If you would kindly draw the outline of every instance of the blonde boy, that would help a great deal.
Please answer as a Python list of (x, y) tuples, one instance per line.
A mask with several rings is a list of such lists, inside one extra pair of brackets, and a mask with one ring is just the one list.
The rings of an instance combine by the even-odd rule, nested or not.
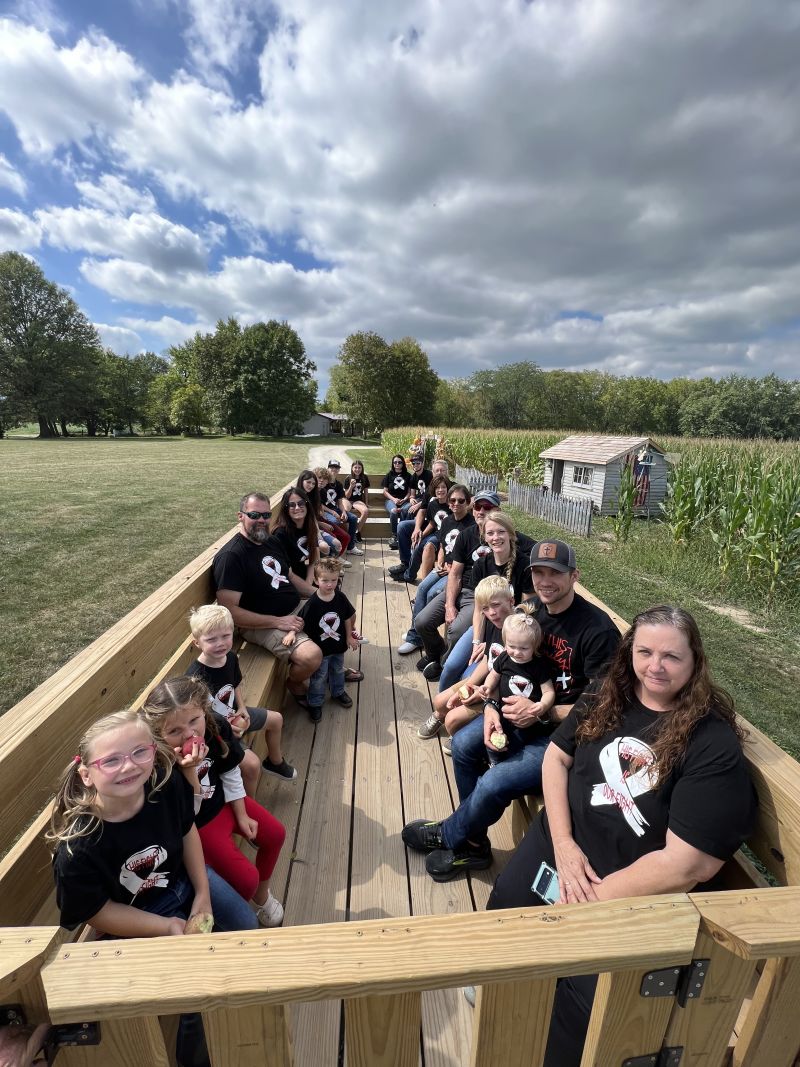
[(187, 675), (199, 677), (206, 683), (212, 696), (213, 710), (227, 719), (235, 736), (239, 738), (244, 734), (264, 729), (268, 757), (260, 764), (256, 754), (247, 749), (240, 768), (247, 795), (254, 796), (261, 769), (288, 782), (296, 778), (297, 770), (285, 761), (281, 749), (282, 715), (276, 711), (246, 706), (241, 691), (242, 676), (237, 655), (232, 651), (234, 628), (232, 615), (226, 607), (216, 604), (209, 604), (193, 610), (189, 618), (193, 643), (200, 653), (186, 671)]

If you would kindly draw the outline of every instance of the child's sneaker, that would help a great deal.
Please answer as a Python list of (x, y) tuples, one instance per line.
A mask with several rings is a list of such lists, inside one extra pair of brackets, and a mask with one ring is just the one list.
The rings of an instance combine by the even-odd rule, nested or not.
[(307, 705), (311, 721), (316, 724), (320, 722), (322, 717), (322, 706)]
[(364, 555), (364, 552), (356, 543), (352, 542), (348, 549), (348, 554), (361, 556)]
[(256, 915), (258, 922), (260, 926), (270, 928), (282, 925), (284, 917), (284, 910), (280, 902), (268, 890), (268, 897), (264, 904), (257, 908)]
[(297, 770), (284, 759), (279, 764), (275, 764), (267, 757), (262, 762), (262, 767), (265, 772), (288, 781), (296, 779), (297, 775)]
[(448, 736), (441, 740), (441, 750), (448, 756), (452, 757), (452, 736)]
[(353, 700), (345, 690), (341, 693), (333, 696), (331, 698), (345, 708), (350, 708), (353, 704)]

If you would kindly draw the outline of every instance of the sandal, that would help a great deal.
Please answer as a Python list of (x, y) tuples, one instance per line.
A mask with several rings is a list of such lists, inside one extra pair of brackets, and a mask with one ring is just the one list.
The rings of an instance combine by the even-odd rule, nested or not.
[(362, 671), (352, 668), (347, 668), (345, 671), (345, 682), (359, 682), (364, 680), (364, 675)]

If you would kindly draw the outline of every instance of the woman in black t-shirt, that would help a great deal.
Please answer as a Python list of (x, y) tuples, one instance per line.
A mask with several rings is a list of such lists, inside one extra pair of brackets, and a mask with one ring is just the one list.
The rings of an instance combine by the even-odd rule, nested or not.
[[(659, 606), (639, 614), (623, 639), (603, 681), (585, 693), (552, 736), (543, 764), (544, 813), (534, 822), (495, 885), (488, 904), (489, 909), (542, 904), (531, 889), (544, 863), (556, 868), (560, 904), (672, 892), (684, 892), (713, 878), (753, 829), (757, 804), (742, 750), (743, 732), (737, 723), (731, 697), (712, 683), (699, 632), (693, 617), (679, 607)], [(580, 1062), (596, 979), (593, 975), (559, 981), (545, 1062), (546, 1067), (569, 1067)]]
[(350, 475), (345, 479), (344, 486), (345, 499), (358, 517), (357, 534), (358, 540), (361, 540), (361, 532), (369, 514), (368, 497), (368, 491), (371, 483), (365, 473), (363, 464), (359, 459), (352, 462)]
[[(319, 532), (315, 515), (308, 496), (303, 489), (295, 488), (285, 492), (278, 506), (273, 513), (270, 525), (270, 533), (276, 536), (284, 544), (293, 574), (308, 582), (308, 572), (319, 556), (318, 540)], [(305, 595), (311, 595), (311, 587)]]

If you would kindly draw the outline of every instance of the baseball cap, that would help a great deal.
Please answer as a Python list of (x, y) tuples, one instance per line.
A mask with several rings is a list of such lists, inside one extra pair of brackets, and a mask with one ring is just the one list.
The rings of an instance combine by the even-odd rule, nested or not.
[(574, 550), (569, 544), (559, 540), (537, 542), (531, 550), (530, 566), (544, 566), (561, 572), (565, 572), (576, 569), (576, 560)]
[(473, 495), (472, 500), (473, 504), (479, 501), (487, 501), (492, 504), (495, 508), (500, 508), (500, 496), (495, 492), (487, 490), (477, 492)]
[(341, 464), (337, 459), (333, 458), (328, 460), (327, 467), (330, 468), (334, 467), (340, 470)]

